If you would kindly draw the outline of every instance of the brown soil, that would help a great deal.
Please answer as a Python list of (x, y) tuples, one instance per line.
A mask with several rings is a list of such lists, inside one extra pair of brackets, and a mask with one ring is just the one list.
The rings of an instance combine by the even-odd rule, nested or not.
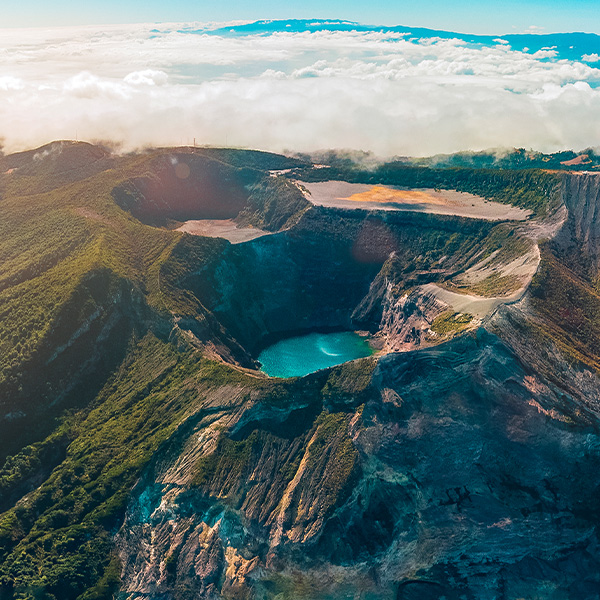
[(409, 204), (431, 204), (448, 206), (458, 204), (438, 193), (435, 195), (426, 191), (412, 190), (405, 190), (395, 189), (383, 186), (374, 186), (373, 188), (365, 192), (356, 193), (347, 198), (347, 200), (358, 202), (392, 203)]

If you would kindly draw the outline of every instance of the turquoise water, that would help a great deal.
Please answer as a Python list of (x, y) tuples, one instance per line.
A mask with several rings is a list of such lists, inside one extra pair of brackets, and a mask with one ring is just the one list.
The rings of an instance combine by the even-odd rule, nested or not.
[(285, 377), (302, 376), (315, 371), (340, 364), (354, 359), (368, 356), (373, 353), (366, 338), (348, 331), (331, 333), (313, 333), (301, 336), (288, 338), (280, 341), (262, 351), (258, 358), (262, 366), (261, 370), (271, 377)]

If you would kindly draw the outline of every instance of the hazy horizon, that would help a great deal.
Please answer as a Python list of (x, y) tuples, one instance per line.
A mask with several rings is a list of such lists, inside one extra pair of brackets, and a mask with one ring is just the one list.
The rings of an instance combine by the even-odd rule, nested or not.
[(500, 3), (492, 0), (463, 0), (459, 1), (433, 0), (418, 4), (404, 0), (386, 0), (367, 5), (357, 0), (305, 0), (298, 2), (277, 3), (270, 0), (257, 0), (251, 3), (240, 0), (200, 5), (192, 0), (172, 0), (168, 4), (161, 0), (147, 0), (141, 3), (136, 0), (107, 0), (82, 3), (75, 0), (56, 0), (51, 5), (37, 0), (23, 0), (3, 7), (2, 27), (13, 27), (72, 25), (89, 25), (186, 22), (226, 22), (236, 20), (253, 21), (261, 19), (344, 19), (372, 25), (404, 25), (461, 32), (496, 35), (522, 32), (531, 27), (547, 33), (561, 31), (586, 31), (600, 33), (600, 16), (594, 9), (598, 5), (592, 0), (504, 0)]

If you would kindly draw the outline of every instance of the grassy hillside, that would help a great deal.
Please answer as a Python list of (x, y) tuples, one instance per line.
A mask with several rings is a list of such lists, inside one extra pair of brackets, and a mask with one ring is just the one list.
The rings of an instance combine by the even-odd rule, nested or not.
[[(241, 409), (237, 402), (213, 404), (223, 385), (241, 387), (248, 394), (259, 395), (266, 404), (282, 407), (309, 397), (318, 414), (324, 399), (360, 398), (366, 382), (347, 377), (342, 370), (334, 377), (314, 380), (312, 384), (300, 387), (293, 381), (276, 383), (242, 374), (231, 367), (205, 360), (198, 354), (180, 350), (148, 333), (144, 338), (132, 341), (127, 358), (105, 385), (89, 408), (65, 418), (53, 433), (42, 442), (26, 447), (9, 460), (0, 472), (0, 488), (3, 500), (22, 492), (24, 485), (35, 480), (38, 488), (0, 517), (0, 589), (6, 598), (44, 598), (42, 599), (111, 598), (111, 578), (120, 570), (113, 552), (113, 536), (120, 527), (130, 492), (144, 467), (179, 429), (210, 414), (212, 419)], [(252, 436), (249, 441), (236, 442), (223, 437), (214, 456), (198, 463), (195, 485), (215, 489), (234, 472), (242, 476), (252, 455), (262, 451), (249, 445), (260, 441)], [(332, 510), (352, 470), (354, 450), (336, 437), (331, 440), (335, 452), (348, 457), (347, 472), (337, 474), (333, 486), (321, 500), (324, 512)], [(328, 416), (326, 412), (315, 423), (313, 451), (316, 460), (320, 460), (315, 444), (327, 445), (343, 415)]]
[[(188, 217), (236, 216), (245, 205), (248, 194), (245, 186), (265, 176), (253, 167), (272, 168), (298, 163), (275, 155), (238, 151), (180, 151), (162, 150), (139, 155), (109, 156), (105, 150), (81, 143), (56, 143), (38, 150), (0, 158), (0, 208), (3, 216), (0, 226), (0, 430), (4, 433), (0, 460), (24, 443), (34, 441), (54, 427), (53, 421), (64, 409), (82, 407), (94, 397), (105, 378), (125, 355), (130, 335), (143, 335), (147, 330), (168, 334), (174, 311), (197, 313), (197, 304), (191, 307), (188, 300), (162, 289), (160, 270), (182, 234), (144, 225), (137, 217), (151, 221)], [(123, 189), (136, 190), (141, 208), (123, 202)], [(218, 159), (231, 160), (237, 167)]]
[[(167, 341), (176, 315), (198, 315), (198, 304), (161, 279), (161, 270), (183, 234), (145, 225), (136, 216), (149, 220), (157, 214), (173, 219), (190, 216), (211, 217), (210, 206), (237, 198), (225, 216), (235, 216), (246, 204), (245, 186), (264, 177), (264, 169), (295, 167), (299, 162), (257, 152), (204, 150), (177, 153), (167, 149), (146, 154), (116, 157), (88, 144), (56, 143), (37, 150), (0, 158), (0, 264), (0, 461), (8, 457), (0, 474), (0, 532), (0, 597), (4, 598), (109, 598), (117, 569), (113, 553), (112, 534), (121, 521), (128, 494), (142, 468), (185, 417), (197, 410), (204, 395), (192, 381), (200, 382), (204, 390), (236, 379), (236, 371), (216, 372), (211, 362), (204, 371), (191, 349), (178, 336)], [(161, 198), (165, 206), (162, 213), (141, 211), (121, 200), (121, 190), (136, 188), (138, 198), (152, 207)], [(183, 205), (178, 183), (189, 192)], [(189, 170), (175, 170), (183, 162)]]

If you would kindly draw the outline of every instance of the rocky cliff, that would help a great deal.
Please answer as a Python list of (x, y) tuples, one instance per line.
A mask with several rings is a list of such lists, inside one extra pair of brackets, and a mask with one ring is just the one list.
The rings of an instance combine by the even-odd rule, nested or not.
[[(301, 593), (313, 598), (359, 593), (379, 598), (507, 598), (538, 597), (593, 598), (599, 589), (597, 541), (597, 468), (600, 450), (596, 415), (579, 406), (548, 380), (529, 371), (510, 348), (483, 329), (435, 349), (389, 355), (379, 360), (364, 391), (339, 403), (329, 400), (345, 376), (356, 380), (359, 366), (334, 369), (328, 381), (306, 381), (306, 388), (315, 390), (304, 400), (275, 404), (268, 397), (197, 420), (145, 475), (136, 488), (119, 541), (125, 597), (265, 597)], [(597, 396), (600, 390), (597, 377), (589, 389)]]
[(564, 181), (564, 194), (565, 204), (569, 212), (568, 227), (564, 228), (559, 243), (569, 249), (573, 256), (573, 264), (575, 268), (588, 270), (592, 276), (597, 276), (600, 265), (600, 221), (598, 216), (600, 208), (600, 177), (598, 173), (586, 173), (569, 174)]

